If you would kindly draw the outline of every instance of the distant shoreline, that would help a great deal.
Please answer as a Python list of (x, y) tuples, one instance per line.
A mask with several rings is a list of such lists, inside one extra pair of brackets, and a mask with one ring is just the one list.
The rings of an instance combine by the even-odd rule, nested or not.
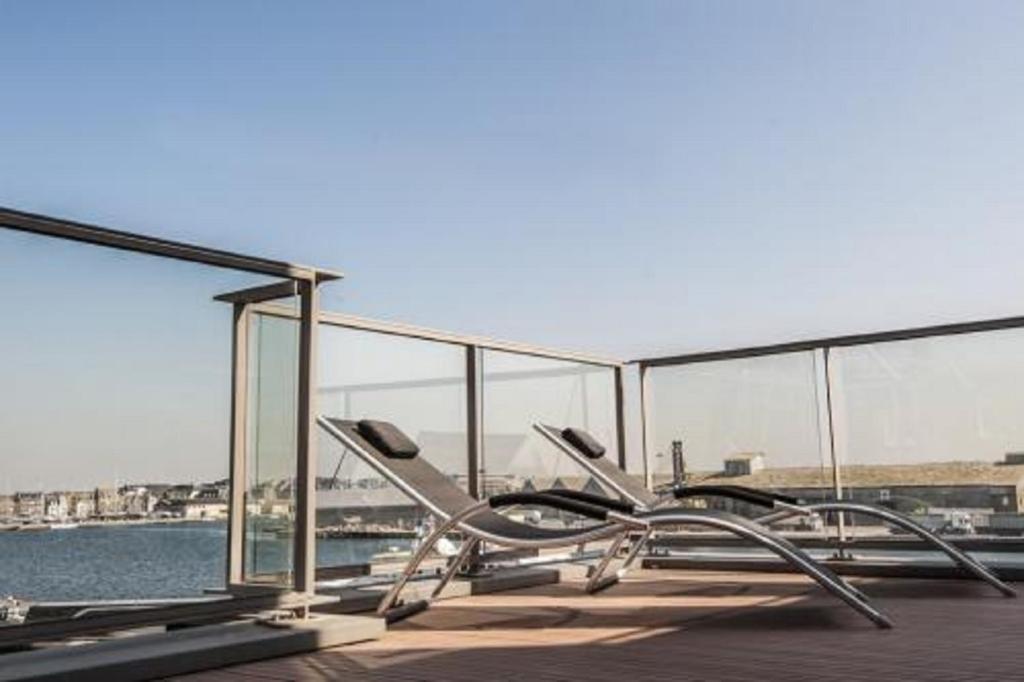
[[(84, 529), (191, 524), (225, 524), (227, 519), (208, 518), (202, 519), (190, 518), (159, 518), (151, 519), (94, 520), (78, 522), (60, 522), (0, 523), (0, 534), (12, 533), (17, 534), (70, 531)], [(316, 538), (334, 540), (347, 539), (411, 539), (418, 536), (415, 530), (384, 528), (361, 528), (330, 526), (323, 526), (316, 529)]]
[(166, 525), (188, 523), (225, 523), (226, 519), (204, 518), (145, 518), (141, 519), (124, 519), (48, 522), (44, 521), (21, 523), (0, 523), (0, 532), (13, 532), (17, 533), (102, 528), (118, 526)]

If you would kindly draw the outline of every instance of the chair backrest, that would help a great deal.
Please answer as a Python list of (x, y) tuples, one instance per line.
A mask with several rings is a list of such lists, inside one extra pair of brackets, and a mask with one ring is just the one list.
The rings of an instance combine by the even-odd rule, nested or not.
[(436, 516), (446, 519), (475, 504), (475, 500), (458, 486), (450, 477), (441, 472), (419, 455), (396, 457), (390, 456), (372, 444), (360, 434), (358, 422), (319, 416), (317, 422), (323, 429), (397, 487)]
[[(582, 446), (573, 443), (563, 435), (563, 430), (552, 426), (536, 423), (534, 428), (565, 454), (589, 472), (601, 483), (632, 503), (650, 508), (658, 503), (659, 497), (648, 489), (636, 478), (628, 474), (602, 454), (596, 456), (583, 450)], [(577, 434), (588, 436), (590, 441), (597, 442), (592, 436), (576, 428)]]

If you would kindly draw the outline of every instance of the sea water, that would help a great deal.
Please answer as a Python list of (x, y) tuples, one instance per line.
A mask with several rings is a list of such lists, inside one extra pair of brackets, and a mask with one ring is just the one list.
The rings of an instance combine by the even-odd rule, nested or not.
[[(189, 597), (201, 596), (205, 589), (222, 587), (225, 583), (227, 534), (225, 524), (210, 522), (181, 522), (177, 523), (130, 525), (112, 525), (26, 532), (0, 532), (0, 598), (10, 595), (32, 601), (68, 601)], [(408, 548), (410, 540), (387, 538), (355, 539), (342, 538), (317, 540), (317, 562), (320, 567), (368, 563), (373, 555), (396, 547)]]

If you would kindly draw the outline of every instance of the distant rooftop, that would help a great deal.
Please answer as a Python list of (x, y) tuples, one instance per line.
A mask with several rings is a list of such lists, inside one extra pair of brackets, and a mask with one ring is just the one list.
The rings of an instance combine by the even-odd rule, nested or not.
[[(963, 485), (1024, 486), (1024, 464), (1019, 465), (983, 462), (942, 462), (910, 465), (843, 465), (842, 479), (844, 486), (859, 487), (877, 487)], [(831, 488), (833, 484), (831, 467), (794, 467), (790, 468), (767, 468), (747, 475), (737, 476), (727, 476), (722, 472), (696, 472), (699, 479), (710, 483), (726, 483), (762, 488)]]

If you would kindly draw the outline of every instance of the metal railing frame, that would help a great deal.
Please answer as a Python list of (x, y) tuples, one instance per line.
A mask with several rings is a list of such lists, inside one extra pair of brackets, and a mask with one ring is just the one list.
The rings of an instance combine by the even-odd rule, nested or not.
[[(627, 363), (639, 366), (639, 411), (644, 472), (649, 484), (653, 476), (649, 411), (651, 407), (647, 370), (652, 368), (811, 351), (823, 362), (827, 404), (821, 424), (827, 431), (833, 467), (840, 469), (834, 446), (835, 418), (830, 392), (834, 389), (828, 351), (835, 348), (1019, 328), (1024, 327), (1024, 316), (798, 341), (751, 347), (639, 359), (626, 363), (610, 358), (441, 331), (320, 310), (318, 285), (342, 278), (339, 272), (252, 256), (0, 207), (0, 227), (130, 252), (281, 278), (285, 281), (215, 297), (232, 305), (233, 377), (231, 419), (229, 551), (226, 581), (230, 590), (236, 588), (230, 598), (188, 606), (177, 605), (114, 614), (84, 621), (57, 621), (0, 629), (0, 646), (62, 637), (96, 630), (154, 624), (202, 614), (204, 618), (227, 617), (259, 606), (293, 606), (308, 602), (315, 588), (315, 561), (316, 399), (317, 329), (322, 324), (455, 345), (465, 349), (465, 363), (468, 466), (470, 493), (481, 497), (480, 475), (483, 452), (483, 352), (489, 350), (556, 360), (610, 369), (614, 375), (615, 426), (620, 465), (626, 465), (623, 371)], [(244, 559), (245, 467), (249, 322), (255, 314), (294, 318), (299, 325), (296, 463), (295, 580), (287, 589), (245, 584)], [(297, 296), (298, 307), (284, 306), (271, 300)], [(833, 479), (837, 497), (843, 493), (838, 475)]]
[[(843, 465), (836, 447), (837, 424), (842, 424), (833, 402), (837, 389), (831, 355), (832, 349), (843, 348), (1018, 329), (1024, 328), (1024, 315), (958, 323), (943, 324), (877, 332), (844, 335), (722, 350), (716, 350), (630, 360), (627, 364), (636, 365), (639, 369), (641, 387), (641, 407), (640, 414), (643, 443), (643, 458), (648, 485), (652, 485), (653, 473), (652, 469), (651, 398), (649, 391), (648, 370), (652, 369), (812, 352), (815, 365), (823, 368), (824, 396), (816, 390), (815, 397), (819, 413), (819, 428), (823, 430), (822, 447), (827, 451), (833, 473), (833, 493), (837, 500), (843, 499), (845, 490), (842, 480)], [(841, 544), (848, 541), (842, 514), (838, 514), (838, 538)]]
[[(290, 607), (309, 603), (315, 588), (315, 522), (316, 440), (314, 433), (317, 410), (316, 362), (319, 325), (324, 324), (460, 346), (466, 353), (468, 467), (471, 495), (481, 496), (479, 477), (483, 452), (483, 351), (490, 350), (563, 361), (611, 369), (614, 374), (615, 427), (620, 460), (625, 460), (624, 413), (622, 391), (622, 362), (615, 359), (423, 328), (320, 310), (318, 285), (342, 278), (339, 272), (251, 256), (74, 221), (0, 207), (0, 227), (34, 234), (120, 250), (280, 278), (284, 281), (219, 295), (214, 299), (232, 305), (232, 393), (230, 439), (228, 546), (226, 576), (229, 598), (188, 605), (163, 606), (81, 620), (53, 621), (0, 629), (0, 647), (63, 637), (90, 632), (172, 622), (201, 613), (204, 618), (228, 617), (253, 610), (255, 606)], [(256, 314), (295, 319), (299, 324), (296, 456), (296, 508), (293, 584), (285, 586), (263, 586), (247, 583), (244, 563), (245, 501), (250, 323)], [(299, 305), (292, 307), (271, 301), (297, 296)]]
[[(120, 629), (180, 619), (184, 614), (202, 613), (205, 618), (225, 617), (253, 610), (255, 604), (286, 607), (308, 604), (314, 589), (315, 546), (313, 485), (316, 469), (316, 439), (312, 436), (316, 417), (316, 338), (320, 284), (342, 278), (338, 272), (247, 255), (0, 207), (0, 227), (38, 235), (152, 256), (281, 278), (285, 281), (219, 296), (215, 299), (233, 304), (233, 383), (230, 434), (231, 445), (227, 584), (230, 597), (212, 602), (204, 600), (193, 606), (166, 606), (75, 620), (45, 622), (0, 629), (0, 647), (45, 639), (57, 638), (105, 629)], [(298, 430), (296, 447), (297, 499), (295, 560), (296, 578), (291, 589), (264, 588), (242, 585), (242, 521), (244, 509), (246, 339), (251, 306), (256, 302), (289, 295), (299, 296), (300, 305), (296, 315), (300, 325), (299, 362)]]
[[(612, 370), (615, 437), (620, 465), (625, 466), (625, 424), (623, 392), (623, 361), (601, 356), (548, 348), (521, 343), (447, 332), (421, 327), (332, 312), (322, 311), (318, 319), (322, 325), (363, 331), (462, 347), (466, 354), (466, 370), (464, 378), (446, 378), (429, 382), (447, 385), (465, 383), (466, 395), (468, 469), (471, 493), (478, 493), (479, 477), (483, 452), (483, 413), (484, 383), (483, 352), (490, 351), (567, 362), (598, 369)], [(296, 319), (294, 307), (273, 303), (259, 303), (251, 307), (251, 313), (287, 319)], [(357, 391), (407, 387), (402, 383), (347, 386), (336, 390)], [(562, 376), (563, 370), (539, 370), (536, 376)], [(501, 374), (500, 380), (515, 379), (515, 372)], [(334, 387), (324, 387), (320, 390), (332, 391)]]

